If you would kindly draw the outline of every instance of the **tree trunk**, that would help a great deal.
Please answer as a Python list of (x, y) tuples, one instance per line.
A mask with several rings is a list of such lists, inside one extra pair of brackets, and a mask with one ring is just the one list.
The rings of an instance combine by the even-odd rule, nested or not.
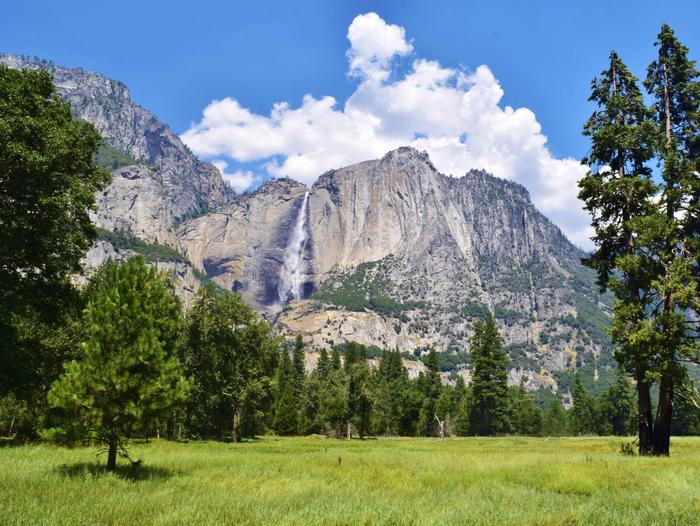
[(166, 424), (166, 439), (171, 441), (176, 439), (175, 438), (175, 420), (173, 415), (171, 414), (168, 418)]
[(240, 409), (236, 407), (233, 408), (232, 433), (232, 443), (236, 443), (240, 441), (240, 424), (241, 418)]
[(653, 427), (650, 388), (648, 383), (643, 381), (637, 381), (638, 402), (639, 424), (639, 455), (651, 455), (653, 452)]
[(673, 380), (670, 372), (664, 372), (661, 381), (659, 389), (659, 401), (654, 428), (653, 439), (654, 455), (661, 456), (668, 456), (670, 452), (670, 439), (673, 391)]
[(117, 451), (117, 436), (115, 432), (112, 432), (109, 439), (108, 449), (107, 470), (110, 471), (115, 471), (116, 467)]

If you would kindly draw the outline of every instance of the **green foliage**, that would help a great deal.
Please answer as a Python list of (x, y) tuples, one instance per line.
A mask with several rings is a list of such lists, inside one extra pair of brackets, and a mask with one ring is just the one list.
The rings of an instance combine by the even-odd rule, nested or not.
[(323, 391), (323, 396), (320, 403), (319, 412), (320, 418), (324, 425), (327, 434), (334, 437), (343, 437), (346, 430), (349, 413), (347, 379), (342, 369), (334, 369), (328, 374)]
[(612, 434), (620, 436), (627, 436), (635, 433), (636, 408), (635, 395), (634, 390), (626, 374), (622, 369), (618, 369), (616, 377), (616, 381), (605, 394), (601, 396), (598, 405), (599, 417), (598, 434)]
[(513, 368), (525, 370), (538, 370), (540, 365), (536, 359), (529, 357), (527, 353), (535, 352), (536, 350), (531, 344), (525, 343), (514, 343), (505, 347), (506, 352), (510, 358), (509, 368)]
[(573, 393), (573, 405), (571, 418), (572, 422), (572, 429), (574, 433), (579, 435), (594, 434), (596, 427), (594, 401), (589, 395), (581, 380), (581, 375), (577, 373), (574, 380)]
[(419, 377), (419, 385), (422, 389), (424, 397), (419, 416), (418, 428), (420, 433), (424, 436), (435, 436), (437, 431), (435, 417), (437, 414), (437, 402), (440, 396), (442, 388), (439, 361), (435, 349), (431, 348), (427, 356), (425, 363), (427, 370), (425, 374), (421, 373), (421, 377)]
[(117, 251), (130, 250), (143, 256), (149, 262), (165, 261), (180, 262), (188, 262), (187, 259), (176, 250), (168, 246), (146, 242), (127, 232), (114, 232), (100, 228), (97, 231), (100, 239), (110, 242)]
[(53, 287), (63, 286), (68, 275), (81, 271), (80, 261), (96, 234), (88, 213), (95, 208), (94, 194), (105, 187), (109, 180), (108, 174), (94, 165), (92, 158), (102, 141), (92, 125), (72, 118), (69, 104), (59, 98), (47, 72), (10, 69), (0, 63), (0, 306), (7, 309), (16, 301), (43, 301), (54, 292)]
[(510, 326), (523, 319), (523, 315), (520, 313), (497, 304), (494, 309), (494, 313), (493, 314), (494, 318), (503, 321), (505, 324)]
[(507, 432), (510, 426), (508, 415), (508, 402), (507, 369), (508, 357), (502, 346), (502, 342), (493, 318), (490, 314), (484, 323), (479, 319), (474, 325), (474, 333), (471, 344), (472, 381), (471, 390), (471, 414), (470, 421), (471, 433), (479, 435), (490, 435)]
[[(697, 117), (700, 111), (700, 75), (686, 47), (679, 42), (671, 28), (664, 24), (657, 38), (658, 56), (648, 67), (644, 85), (651, 96), (651, 108), (647, 108), (635, 78), (614, 51), (610, 56), (610, 67), (593, 81), (591, 99), (598, 106), (583, 130), (592, 140), (591, 156), (583, 161), (592, 166), (589, 174), (580, 181), (580, 196), (594, 220), (596, 251), (584, 262), (596, 270), (601, 288), (609, 287), (615, 295), (611, 335), (617, 347), (616, 357), (621, 365), (636, 381), (638, 394), (639, 450), (641, 454), (669, 455), (674, 385), (681, 381), (685, 370), (678, 360), (695, 360), (700, 344), (692, 333), (699, 327), (696, 314), (700, 309), (698, 258), (700, 254), (700, 184), (697, 174), (700, 156), (700, 130)], [(662, 168), (658, 185), (653, 181), (648, 164), (655, 157)], [(651, 386), (658, 382), (657, 416), (652, 420)]]
[(573, 327), (582, 328), (594, 343), (605, 349), (609, 349), (611, 344), (608, 332), (610, 325), (610, 320), (592, 300), (586, 296), (581, 294), (575, 294), (574, 299), (576, 307), (576, 323)]
[(339, 306), (351, 311), (362, 311), (369, 310), (407, 322), (407, 312), (423, 306), (422, 302), (400, 302), (391, 297), (387, 281), (383, 277), (384, 268), (387, 262), (367, 262), (359, 265), (349, 273), (341, 274), (321, 285), (318, 290), (314, 293), (313, 298), (319, 301)]
[(484, 319), (488, 316), (489, 312), (488, 307), (478, 302), (467, 302), (462, 309), (462, 315), (469, 319)]
[(535, 436), (540, 434), (542, 430), (542, 413), (535, 403), (532, 395), (526, 391), (523, 382), (517, 388), (513, 387), (509, 388), (510, 400), (510, 413), (509, 417), (510, 427), (510, 432), (515, 434)]
[(104, 169), (111, 170), (115, 170), (122, 167), (138, 164), (139, 163), (128, 154), (114, 147), (104, 140), (99, 149), (94, 156), (94, 160), (96, 165)]
[(75, 295), (68, 277), (82, 270), (81, 261), (96, 235), (89, 213), (95, 209), (95, 193), (105, 188), (109, 181), (109, 174), (94, 165), (93, 156), (102, 142), (95, 128), (86, 122), (73, 119), (69, 104), (61, 99), (56, 92), (50, 75), (45, 71), (11, 69), (0, 63), (0, 336), (0, 396), (11, 393), (35, 407), (45, 405), (45, 393), (54, 377), (50, 376), (60, 358), (51, 344), (51, 332), (63, 323), (64, 312), (73, 308)]
[(202, 287), (186, 317), (185, 332), (182, 348), (182, 359), (187, 375), (192, 379), (193, 387), (186, 404), (185, 428), (194, 436), (221, 436), (227, 432), (235, 443), (243, 437), (251, 437), (261, 432), (265, 425), (265, 415), (270, 413), (272, 393), (272, 379), (277, 362), (279, 342), (272, 337), (270, 325), (257, 317), (251, 308), (244, 304), (239, 295), (211, 287)]
[(273, 425), (277, 434), (282, 435), (293, 435), (298, 434), (299, 430), (298, 420), (297, 416), (298, 410), (295, 397), (295, 371), (292, 363), (286, 350), (283, 349), (276, 377), (276, 392), (275, 401), (273, 409), (274, 413), (274, 420)]
[(0, 398), (0, 437), (6, 437), (12, 439), (17, 437), (24, 438), (31, 436), (33, 431), (34, 423), (34, 418), (26, 401), (17, 399), (14, 394), (11, 393)]
[(568, 415), (557, 398), (549, 401), (543, 413), (542, 420), (542, 434), (546, 436), (567, 436), (570, 432), (570, 427)]
[(79, 358), (68, 362), (61, 377), (52, 387), (48, 395), (50, 404), (65, 413), (65, 427), (82, 426), (96, 439), (108, 445), (108, 469), (115, 469), (117, 448), (122, 447), (134, 428), (164, 413), (185, 396), (189, 387), (183, 376), (178, 359), (168, 348), (167, 339), (176, 332), (179, 319), (179, 304), (164, 280), (139, 256), (122, 265), (108, 263), (104, 271), (105, 287), (90, 297), (85, 313), (86, 335)]

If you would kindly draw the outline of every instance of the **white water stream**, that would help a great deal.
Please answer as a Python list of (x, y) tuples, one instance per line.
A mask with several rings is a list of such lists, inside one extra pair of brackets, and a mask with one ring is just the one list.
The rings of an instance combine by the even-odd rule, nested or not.
[(278, 294), (280, 307), (289, 301), (301, 298), (302, 290), (302, 276), (303, 254), (305, 246), (308, 236), (306, 227), (307, 205), (309, 192), (307, 191), (304, 196), (301, 206), (298, 213), (294, 229), (285, 250), (284, 261), (280, 274), (278, 288)]

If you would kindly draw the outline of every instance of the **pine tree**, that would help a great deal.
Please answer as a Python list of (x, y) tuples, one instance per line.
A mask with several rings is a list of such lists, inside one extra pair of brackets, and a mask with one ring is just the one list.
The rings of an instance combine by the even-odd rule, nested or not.
[(545, 410), (543, 416), (543, 420), (542, 433), (546, 436), (564, 436), (569, 434), (569, 424), (567, 414), (560, 401), (555, 399), (550, 401)]
[(274, 421), (273, 426), (278, 435), (295, 435), (298, 431), (298, 401), (294, 395), (294, 385), (296, 372), (293, 364), (286, 349), (282, 349), (281, 357), (276, 376), (276, 388), (274, 408)]
[[(609, 422), (609, 430), (615, 435), (622, 436), (626, 436), (630, 434), (634, 431), (635, 417), (635, 409), (634, 390), (626, 374), (622, 369), (618, 369), (616, 377), (616, 381), (603, 396), (604, 403), (606, 407), (606, 421)], [(607, 433), (599, 431), (599, 434), (607, 434)]]
[(700, 85), (698, 81), (700, 74), (688, 56), (689, 49), (679, 42), (671, 28), (664, 24), (657, 38), (658, 58), (648, 66), (645, 88), (653, 98), (654, 118), (658, 128), (657, 151), (662, 164), (661, 195), (658, 212), (639, 221), (640, 241), (651, 256), (649, 267), (655, 273), (651, 288), (662, 307), (652, 311), (652, 324), (643, 335), (659, 349), (655, 358), (658, 365), (659, 395), (653, 430), (653, 454), (668, 455), (669, 451), (674, 390), (684, 375), (684, 369), (678, 360), (697, 359), (699, 343), (689, 334), (689, 330), (700, 328), (695, 313), (700, 312), (700, 295), (698, 289), (698, 198), (699, 185), (697, 171), (700, 148)]
[(321, 377), (317, 368), (310, 374), (306, 376), (304, 384), (303, 393), (300, 404), (300, 413), (298, 425), (298, 432), (302, 434), (314, 433), (318, 433), (322, 432), (323, 428), (319, 413), (321, 404), (321, 397), (323, 393), (323, 383), (326, 377)]
[(651, 451), (652, 432), (650, 386), (652, 381), (653, 346), (631, 336), (645, 325), (645, 313), (652, 299), (647, 294), (651, 277), (647, 269), (648, 263), (645, 250), (638, 242), (635, 221), (652, 213), (654, 209), (653, 197), (656, 191), (647, 162), (653, 157), (654, 127), (635, 78), (616, 53), (611, 52), (608, 67), (593, 81), (590, 100), (596, 103), (597, 108), (584, 127), (584, 135), (591, 137), (591, 154), (584, 161), (592, 169), (579, 183), (580, 189), (579, 197), (591, 215), (596, 249), (592, 256), (582, 261), (597, 271), (600, 290), (610, 287), (615, 295), (612, 338), (617, 347), (616, 357), (621, 366), (636, 378), (638, 392), (640, 452)]
[(574, 433), (580, 435), (590, 434), (595, 432), (595, 427), (594, 404), (593, 400), (588, 393), (582, 381), (580, 372), (577, 372), (574, 379), (573, 392), (572, 424)]
[(165, 338), (179, 322), (179, 303), (163, 278), (139, 256), (122, 265), (109, 264), (104, 276), (111, 288), (100, 291), (90, 298), (85, 314), (87, 337), (83, 344), (80, 358), (66, 364), (64, 372), (51, 389), (48, 400), (53, 405), (88, 423), (94, 438), (106, 444), (108, 452), (107, 469), (115, 470), (118, 449), (124, 450), (124, 445), (133, 427), (161, 415), (186, 395), (188, 387), (177, 357), (167, 352)]
[(322, 348), (319, 354), (319, 358), (317, 363), (316, 370), (320, 378), (322, 379), (326, 377), (331, 367), (330, 360), (327, 350), (324, 348)]
[(523, 381), (518, 386), (511, 389), (511, 410), (510, 414), (511, 432), (521, 435), (526, 435), (535, 436), (540, 434), (542, 430), (542, 414), (539, 408), (535, 404), (532, 397), (526, 390)]
[(341, 364), (340, 351), (338, 347), (334, 347), (332, 350), (331, 355), (331, 368), (334, 370), (340, 370), (342, 365)]
[(423, 401), (419, 416), (418, 426), (422, 436), (436, 436), (436, 405), (442, 388), (438, 358), (435, 349), (431, 348), (429, 352), (425, 363), (427, 370), (423, 377), (418, 379), (423, 382)]
[(455, 430), (458, 436), (466, 436), (470, 434), (471, 400), (469, 392), (467, 390), (457, 403), (456, 407), (455, 426)]
[(472, 370), (470, 426), (472, 434), (483, 435), (490, 435), (507, 432), (510, 427), (508, 416), (508, 395), (507, 372), (508, 356), (502, 346), (502, 341), (493, 317), (490, 313), (486, 321), (478, 320), (474, 323), (473, 329), (474, 333), (471, 340), (471, 362)]
[(384, 350), (382, 354), (376, 371), (373, 408), (373, 429), (376, 434), (383, 435), (396, 435), (400, 433), (401, 413), (405, 401), (404, 397), (408, 380), (408, 375), (398, 350), (390, 351)]
[(305, 373), (304, 343), (301, 335), (297, 335), (294, 346), (292, 362), (294, 375), (293, 379), (295, 394), (297, 397), (301, 395)]
[(348, 397), (348, 384), (346, 375), (342, 369), (333, 369), (328, 375), (323, 383), (321, 400), (319, 410), (319, 418), (328, 435), (334, 437), (339, 438), (343, 437), (347, 428), (347, 424), (349, 416)]

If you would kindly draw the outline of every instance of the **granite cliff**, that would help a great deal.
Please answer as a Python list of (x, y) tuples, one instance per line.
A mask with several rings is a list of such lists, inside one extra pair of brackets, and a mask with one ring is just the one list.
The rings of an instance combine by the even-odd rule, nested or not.
[[(425, 153), (402, 147), (375, 161), (367, 161), (323, 174), (310, 189), (291, 180), (274, 180), (213, 213), (182, 223), (177, 233), (186, 257), (225, 288), (240, 291), (247, 300), (289, 332), (302, 334), (317, 347), (350, 340), (380, 347), (395, 347), (418, 358), (432, 345), (442, 351), (447, 369), (468, 376), (468, 343), (472, 321), (489, 310), (494, 313), (512, 357), (511, 380), (524, 381), (530, 388), (545, 387), (556, 389), (563, 375), (583, 366), (596, 376), (611, 365), (608, 339), (604, 333), (607, 305), (593, 287), (593, 275), (579, 263), (583, 253), (568, 241), (558, 228), (534, 208), (525, 187), (474, 170), (458, 178), (439, 174)], [(299, 261), (302, 284), (298, 296), (280, 303), (285, 251), (301, 213), (305, 215), (306, 236)]]

